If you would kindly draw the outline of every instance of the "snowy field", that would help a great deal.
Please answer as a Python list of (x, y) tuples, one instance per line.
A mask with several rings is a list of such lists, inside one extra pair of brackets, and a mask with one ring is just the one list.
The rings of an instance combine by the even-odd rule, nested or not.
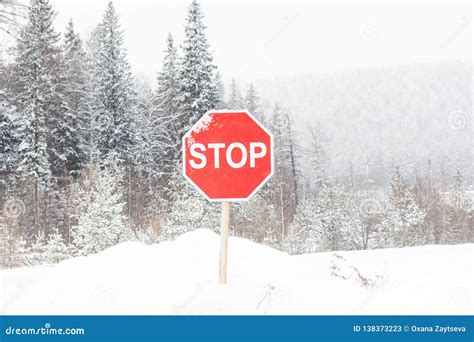
[(172, 242), (149, 245), (133, 242), (123, 243), (93, 256), (70, 259), (53, 266), (5, 270), (0, 272), (0, 314), (391, 314), (474, 314), (473, 297), (473, 266), (474, 244), (450, 246), (428, 246), (411, 248), (311, 254), (292, 256), (241, 238), (229, 238), (229, 272), (227, 285), (217, 284), (218, 270), (219, 236), (208, 230), (198, 230), (181, 236)]

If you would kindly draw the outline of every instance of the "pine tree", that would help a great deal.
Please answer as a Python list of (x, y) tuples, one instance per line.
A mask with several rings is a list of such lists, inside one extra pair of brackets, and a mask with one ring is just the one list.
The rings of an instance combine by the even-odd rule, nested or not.
[(16, 48), (15, 76), (18, 90), (16, 102), (22, 115), (23, 132), (22, 141), (19, 150), (21, 157), (20, 169), (23, 174), (31, 176), (36, 179), (45, 180), (50, 176), (50, 168), (47, 141), (48, 126), (52, 119), (51, 108), (51, 102), (55, 101), (55, 75), (53, 75), (54, 68), (58, 63), (59, 50), (57, 46), (59, 37), (53, 30), (53, 12), (49, 1), (32, 0), (28, 12), (28, 20), (20, 35)]
[(102, 106), (97, 102), (101, 96), (99, 91), (101, 87), (99, 83), (97, 75), (102, 66), (98, 62), (101, 58), (101, 25), (97, 25), (90, 33), (88, 38), (85, 43), (85, 68), (84, 72), (86, 89), (83, 99), (85, 103), (86, 112), (84, 120), (84, 132), (82, 137), (85, 151), (87, 164), (93, 164), (101, 160), (99, 148), (99, 136), (106, 127), (110, 124), (108, 116), (100, 116), (97, 114)]
[(97, 148), (98, 148), (101, 160), (105, 160), (109, 154), (116, 154), (122, 163), (129, 159), (134, 142), (135, 134), (134, 115), (136, 111), (136, 96), (132, 87), (133, 83), (125, 49), (123, 45), (123, 34), (120, 28), (118, 16), (111, 1), (107, 6), (102, 22), (94, 32), (95, 41), (90, 44), (90, 48), (98, 50), (91, 53), (95, 59), (91, 66), (91, 80), (93, 92), (91, 100), (92, 122), (94, 122)]
[(86, 68), (85, 53), (82, 46), (82, 42), (78, 34), (75, 33), (72, 19), (67, 23), (62, 50), (63, 51), (64, 71), (65, 93), (65, 100), (67, 107), (67, 113), (61, 125), (67, 126), (64, 130), (64, 139), (62, 143), (63, 154), (65, 157), (65, 164), (69, 175), (76, 177), (86, 162), (87, 123), (87, 113), (86, 96), (88, 89), (86, 85), (86, 76), (85, 72)]
[(89, 173), (89, 177), (84, 188), (80, 190), (78, 205), (80, 212), (77, 219), (78, 221), (77, 226), (73, 227), (72, 237), (74, 246), (77, 248), (79, 254), (84, 255), (98, 252), (114, 245), (122, 241), (132, 238), (133, 235), (127, 223), (123, 212), (125, 204), (121, 186), (124, 176), (123, 169), (118, 164), (116, 160), (109, 160), (105, 163), (109, 166), (104, 169), (94, 169)]
[(155, 94), (149, 83), (144, 80), (137, 79), (135, 87), (137, 91), (137, 98), (138, 102), (136, 118), (137, 135), (134, 153), (134, 158), (136, 162), (135, 171), (135, 176), (131, 180), (132, 184), (131, 199), (130, 203), (131, 207), (130, 216), (133, 217), (133, 222), (137, 228), (146, 228), (154, 215), (153, 201), (162, 187), (158, 185), (165, 171), (162, 165), (166, 162), (163, 160), (165, 149), (169, 145), (164, 143), (165, 138), (169, 135), (159, 117), (155, 103)]
[(452, 190), (454, 207), (460, 210), (468, 210), (472, 209), (472, 204), (468, 195), (469, 191), (469, 187), (467, 186), (463, 176), (459, 168), (453, 178)]
[(17, 150), (20, 138), (19, 135), (18, 114), (13, 106), (9, 105), (6, 101), (1, 90), (0, 93), (0, 159), (2, 162), (0, 165), (0, 182), (4, 182), (7, 180), (2, 175), (11, 175), (16, 168), (17, 162)]
[(214, 79), (216, 67), (213, 63), (213, 59), (205, 33), (205, 26), (203, 22), (203, 16), (200, 5), (197, 0), (193, 0), (188, 10), (185, 28), (185, 39), (182, 47), (183, 53), (181, 63), (179, 76), (180, 84), (180, 96), (179, 101), (181, 117), (180, 130), (179, 138), (189, 128), (206, 112), (216, 107), (218, 100), (218, 91)]
[(378, 232), (378, 238), (380, 247), (398, 247), (410, 245), (417, 245), (425, 243), (426, 237), (420, 229), (420, 226), (424, 219), (425, 214), (416, 202), (407, 179), (401, 173), (400, 168), (396, 166), (393, 170), (390, 186), (389, 204), (384, 213)]
[(171, 34), (168, 34), (166, 45), (165, 56), (163, 62), (162, 70), (158, 74), (157, 80), (156, 101), (158, 111), (164, 114), (166, 117), (171, 118), (176, 117), (179, 113), (179, 105), (178, 101), (179, 91), (179, 70), (177, 49), (174, 44), (174, 40)]
[(214, 81), (212, 82), (216, 85), (217, 89), (217, 102), (215, 110), (216, 109), (224, 109), (227, 107), (225, 101), (225, 88), (222, 79), (221, 72), (217, 71), (214, 76)]
[(163, 128), (159, 121), (159, 117), (155, 103), (155, 95), (149, 83), (143, 80), (136, 79), (135, 89), (137, 90), (137, 111), (136, 120), (137, 133), (136, 148), (134, 153), (137, 164), (137, 170), (145, 176), (156, 178), (161, 174), (162, 170), (158, 166), (162, 155), (161, 137), (168, 132), (163, 132)]
[(167, 38), (167, 44), (162, 69), (159, 73), (157, 79), (157, 87), (155, 100), (156, 106), (155, 116), (153, 120), (153, 124), (156, 128), (153, 140), (155, 141), (156, 146), (160, 151), (159, 157), (157, 163), (160, 173), (170, 174), (174, 168), (180, 156), (179, 152), (180, 148), (182, 132), (182, 117), (179, 108), (179, 97), (180, 91), (178, 58), (176, 46), (175, 48), (173, 38), (170, 33)]
[(322, 250), (326, 246), (322, 245), (323, 239), (323, 234), (321, 226), (319, 226), (318, 214), (316, 208), (316, 203), (310, 199), (306, 199), (301, 202), (298, 205), (294, 219), (289, 228), (287, 237), (283, 241), (283, 249), (291, 254), (311, 253)]
[(32, 238), (32, 242), (24, 246), (21, 253), (23, 257), (24, 264), (31, 266), (41, 265), (44, 261), (44, 254), (46, 242), (46, 234), (42, 231), (36, 233)]
[(41, 255), (44, 263), (52, 264), (57, 263), (68, 258), (72, 256), (73, 251), (71, 247), (66, 244), (61, 234), (57, 230), (52, 234), (50, 234), (48, 239), (44, 247), (44, 250)]
[(324, 183), (320, 192), (314, 199), (310, 198), (306, 198), (298, 204), (295, 216), (290, 226), (288, 235), (284, 240), (283, 245), (285, 250), (292, 254), (309, 253), (328, 250), (347, 250), (364, 248), (363, 233), (363, 226), (359, 216), (359, 208), (343, 187), (332, 183)]
[(296, 154), (297, 146), (295, 134), (292, 121), (289, 113), (285, 111), (276, 103), (272, 114), (271, 129), (274, 140), (274, 167), (275, 173), (270, 182), (270, 188), (277, 189), (269, 195), (273, 197), (272, 201), (275, 207), (280, 213), (281, 238), (285, 237), (288, 227), (292, 220), (298, 201), (298, 178), (299, 176), (296, 163)]
[(74, 249), (66, 244), (63, 237), (58, 230), (56, 230), (47, 237), (43, 232), (39, 233), (35, 235), (33, 243), (28, 246), (24, 245), (20, 250), (23, 263), (32, 266), (46, 264), (54, 264), (71, 257), (74, 255)]
[(236, 236), (246, 237), (255, 241), (262, 241), (269, 245), (276, 245), (280, 236), (279, 231), (279, 218), (276, 217), (276, 212), (274, 206), (266, 201), (265, 192), (260, 191), (248, 201), (234, 203), (232, 207), (232, 218), (231, 233)]
[(246, 109), (257, 118), (260, 122), (264, 122), (264, 118), (262, 113), (261, 112), (260, 98), (259, 97), (256, 90), (251, 82), (250, 84), (245, 97), (244, 102), (245, 109)]
[(447, 234), (445, 214), (448, 205), (442, 199), (442, 195), (438, 185), (433, 179), (431, 171), (431, 161), (429, 158), (428, 163), (428, 173), (426, 181), (420, 177), (416, 177), (415, 187), (413, 188), (413, 192), (415, 199), (421, 210), (426, 213), (423, 221), (419, 229), (426, 238), (425, 242), (430, 244), (433, 243), (438, 244), (443, 243)]
[(238, 109), (243, 109), (244, 105), (244, 101), (241, 95), (240, 91), (236, 82), (233, 78), (230, 85), (229, 97), (227, 103), (228, 107), (233, 110)]
[[(54, 30), (53, 23), (54, 13), (48, 0), (31, 0), (28, 12), (28, 19), (20, 34), (16, 48), (16, 55), (14, 69), (14, 77), (15, 83), (12, 87), (16, 90), (15, 102), (21, 115), (21, 142), (18, 148), (20, 161), (17, 170), (25, 180), (24, 184), (31, 184), (32, 189), (25, 192), (32, 195), (32, 206), (33, 211), (29, 229), (39, 229), (42, 224), (40, 220), (40, 200), (44, 192), (45, 183), (52, 180), (52, 163), (57, 164), (63, 156), (58, 154), (57, 145), (60, 136), (58, 124), (65, 114), (60, 75), (61, 67), (60, 50), (58, 46), (59, 36)], [(48, 216), (45, 212), (43, 219)]]
[(449, 228), (446, 233), (448, 242), (451, 243), (456, 243), (471, 242), (473, 234), (473, 223), (474, 219), (473, 210), (473, 204), (472, 191), (466, 182), (460, 170), (457, 170), (451, 186), (452, 202), (452, 207), (449, 214)]
[(173, 203), (172, 207), (169, 213), (165, 216), (163, 224), (163, 232), (162, 237), (165, 239), (172, 239), (182, 234), (202, 227), (202, 223), (205, 213), (205, 208), (207, 204), (204, 199), (194, 193), (193, 189), (187, 189), (187, 187), (181, 191), (180, 191), (176, 199)]
[[(0, 208), (4, 208), (4, 203), (6, 199), (6, 195), (15, 179), (16, 173), (15, 171), (18, 165), (18, 154), (17, 152), (19, 141), (20, 143), (19, 134), (18, 115), (14, 107), (8, 104), (4, 96), (4, 94), (0, 89), (0, 170)], [(2, 223), (0, 217), (0, 230)]]
[(163, 222), (162, 239), (172, 239), (184, 233), (197, 229), (210, 229), (216, 232), (219, 230), (219, 211), (216, 205), (211, 204), (204, 199), (198, 194), (196, 190), (186, 183), (178, 173), (175, 173), (171, 182), (175, 183), (173, 187), (175, 190), (173, 196), (171, 207), (164, 216)]
[(22, 266), (24, 264), (24, 260), (23, 256), (26, 249), (26, 242), (22, 237), (20, 233), (20, 227), (15, 224), (10, 224), (8, 217), (1, 217), (0, 226), (0, 268), (10, 268)]
[(353, 249), (357, 247), (361, 248), (360, 235), (361, 225), (358, 216), (358, 211), (355, 205), (347, 195), (343, 187), (330, 182), (329, 184), (324, 184), (317, 198), (315, 211), (317, 216), (317, 225), (321, 230), (321, 245), (324, 250), (342, 250)]
[(306, 150), (305, 157), (309, 166), (308, 174), (309, 176), (309, 186), (310, 190), (319, 191), (325, 181), (325, 175), (326, 171), (327, 161), (326, 153), (324, 143), (325, 137), (321, 128), (317, 126), (309, 126), (308, 133), (309, 141), (309, 145)]

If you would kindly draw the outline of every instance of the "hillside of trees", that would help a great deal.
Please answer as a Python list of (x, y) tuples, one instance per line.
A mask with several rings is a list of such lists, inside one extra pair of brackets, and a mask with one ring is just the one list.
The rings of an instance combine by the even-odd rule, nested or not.
[[(15, 6), (0, 0), (0, 13), (18, 10), (23, 20), (13, 15), (15, 44), (0, 60), (0, 267), (11, 267), (57, 262), (68, 257), (95, 253), (123, 241), (132, 240), (155, 243), (197, 228), (219, 229), (220, 206), (205, 201), (181, 176), (181, 136), (209, 109), (246, 108), (273, 132), (275, 145), (275, 175), (249, 202), (233, 204), (231, 234), (277, 247), (290, 253), (411, 246), (425, 244), (448, 244), (473, 242), (472, 192), (468, 170), (472, 164), (468, 122), (456, 130), (457, 117), (450, 117), (456, 139), (448, 143), (434, 131), (440, 119), (436, 114), (449, 108), (458, 100), (461, 118), (471, 104), (472, 87), (464, 80), (463, 65), (445, 69), (450, 83), (439, 81), (435, 73), (415, 73), (420, 81), (404, 83), (403, 73), (347, 74), (323, 76), (309, 99), (298, 102), (298, 97), (308, 85), (301, 81), (298, 86), (289, 81), (284, 93), (266, 94), (267, 86), (240, 85), (234, 80), (226, 87), (214, 61), (206, 35), (204, 15), (197, 0), (191, 0), (186, 15), (184, 41), (176, 43), (171, 34), (162, 42), (165, 55), (160, 71), (152, 84), (134, 77), (127, 57), (119, 15), (110, 1), (106, 7), (102, 19), (88, 37), (78, 37), (72, 19), (61, 33), (54, 29), (54, 9), (50, 0), (33, 0), (27, 5)], [(378, 141), (393, 127), (407, 131), (395, 156)], [(354, 78), (375, 80), (382, 75), (388, 80), (365, 96), (357, 96), (353, 90)], [(423, 146), (412, 140), (420, 126), (427, 129)], [(11, 34), (10, 21), (0, 21), (1, 34)], [(314, 108), (316, 116), (306, 115), (308, 108)], [(360, 83), (360, 89), (367, 89), (366, 83)], [(431, 149), (445, 155), (430, 154)], [(370, 154), (370, 160), (358, 150)], [(362, 140), (368, 147), (355, 143)]]
[(350, 163), (357, 174), (365, 174), (369, 168), (369, 176), (380, 185), (388, 184), (390, 170), (395, 162), (403, 167), (410, 176), (422, 175), (427, 172), (427, 159), (431, 159), (431, 172), (447, 190), (457, 168), (465, 175), (467, 181), (472, 184), (472, 109), (472, 67), (470, 62), (446, 62), (429, 64), (417, 64), (321, 74), (309, 74), (255, 82), (263, 98), (279, 100), (280, 104), (291, 109), (298, 127), (303, 132), (306, 125), (319, 126), (324, 134), (330, 161), (326, 173), (341, 179), (350, 177)]

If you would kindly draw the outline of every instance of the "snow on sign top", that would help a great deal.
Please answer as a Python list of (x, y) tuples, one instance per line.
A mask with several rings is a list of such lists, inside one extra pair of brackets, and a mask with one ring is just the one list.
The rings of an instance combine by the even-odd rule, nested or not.
[(273, 136), (258, 120), (245, 110), (226, 111), (217, 110), (207, 112), (183, 137), (183, 173), (186, 179), (192, 184), (210, 201), (241, 201), (248, 200), (273, 174)]

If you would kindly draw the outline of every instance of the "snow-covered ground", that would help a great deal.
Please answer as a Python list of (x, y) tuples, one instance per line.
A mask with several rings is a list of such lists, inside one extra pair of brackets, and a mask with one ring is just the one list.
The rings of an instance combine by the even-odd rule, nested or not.
[(409, 248), (313, 254), (292, 256), (241, 238), (230, 238), (229, 247), (228, 284), (221, 285), (217, 283), (218, 273), (219, 236), (208, 230), (198, 230), (181, 236), (175, 241), (152, 245), (131, 242), (121, 244), (95, 255), (67, 260), (57, 265), (0, 271), (0, 314), (444, 314), (474, 314), (473, 297), (473, 268), (474, 244), (451, 246), (429, 246)]

